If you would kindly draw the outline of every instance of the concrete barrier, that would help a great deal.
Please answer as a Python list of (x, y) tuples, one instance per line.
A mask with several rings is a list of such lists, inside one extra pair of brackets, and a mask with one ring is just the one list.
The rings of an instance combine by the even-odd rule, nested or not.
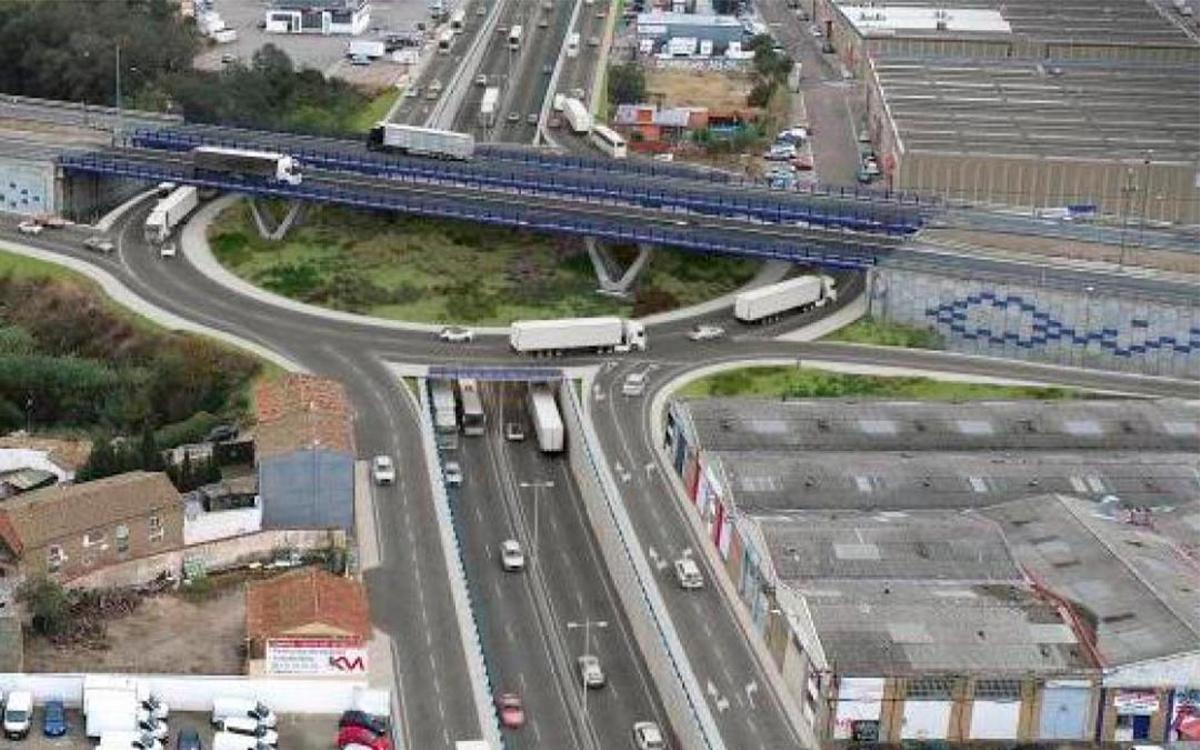
[(652, 571), (608, 469), (595, 447), (600, 444), (590, 424), (583, 416), (583, 409), (573, 384), (569, 379), (560, 388), (560, 404), (567, 435), (569, 465), (582, 495), (589, 519), (640, 650), (658, 689), (676, 737), (672, 746), (693, 749), (724, 750), (725, 746), (676, 632)]

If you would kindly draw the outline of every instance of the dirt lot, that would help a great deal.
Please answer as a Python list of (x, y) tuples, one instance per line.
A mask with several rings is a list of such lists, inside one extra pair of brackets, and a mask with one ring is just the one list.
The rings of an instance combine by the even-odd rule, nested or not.
[[(31, 672), (157, 672), (189, 674), (240, 674), (244, 672), (244, 664), (238, 650), (245, 633), (245, 599), (243, 585), (233, 584), (201, 602), (193, 602), (175, 594), (166, 594), (143, 600), (132, 615), (108, 620), (105, 649), (57, 648), (45, 639), (27, 634), (25, 641), (25, 666)], [(183, 631), (204, 637), (179, 638)]]
[(719, 72), (704, 72), (677, 70), (646, 70), (646, 82), (647, 100), (654, 101), (661, 96), (663, 106), (704, 106), (716, 111), (746, 108), (746, 98), (752, 87), (749, 76)]

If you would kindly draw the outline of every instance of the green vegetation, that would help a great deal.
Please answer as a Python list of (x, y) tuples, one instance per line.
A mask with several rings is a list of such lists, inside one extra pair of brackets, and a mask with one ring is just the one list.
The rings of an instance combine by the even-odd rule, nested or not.
[(606, 83), (607, 87), (608, 99), (612, 105), (625, 104), (634, 104), (644, 102), (646, 94), (646, 80), (643, 68), (636, 62), (629, 62), (618, 65), (609, 66)]
[(1012, 386), (936, 380), (918, 377), (891, 377), (848, 374), (786, 366), (741, 368), (711, 375), (690, 383), (677, 393), (682, 397), (699, 398), (710, 397), (819, 398), (860, 397), (935, 400), (1036, 399), (1042, 400), (1087, 397), (1083, 393), (1072, 389), (1032, 386)]
[(247, 390), (260, 369), (257, 360), (201, 337), (164, 332), (141, 319), (114, 309), (94, 286), (63, 270), (2, 254), (0, 258), (0, 433), (28, 426), (36, 430), (91, 432), (94, 453), (77, 478), (93, 478), (136, 468), (161, 469), (158, 450), (196, 439), (218, 422), (240, 421), (248, 410)]
[(55, 636), (65, 631), (71, 623), (71, 604), (69, 596), (61, 584), (43, 575), (38, 575), (23, 582), (17, 592), (18, 599), (26, 604), (30, 612), (34, 631), (45, 636)]
[(381, 92), (368, 102), (349, 122), (349, 129), (356, 132), (365, 133), (378, 122), (384, 119), (390, 109), (401, 96), (401, 90), (393, 87)]
[(271, 44), (257, 51), (248, 67), (237, 61), (218, 72), (192, 69), (192, 60), (204, 44), (192, 21), (180, 18), (178, 2), (167, 0), (109, 0), (105, 2), (45, 2), (37, 0), (8, 0), (0, 3), (0, 92), (109, 105), (115, 104), (116, 55), (120, 47), (124, 105), (144, 109), (180, 112), (190, 121), (324, 134), (357, 132), (369, 99), (342, 80), (328, 79), (313, 69), (296, 70), (287, 55)]
[(867, 316), (827, 336), (824, 340), (854, 343), (926, 349), (944, 349), (944, 342), (941, 336), (931, 329), (879, 320)]
[[(333, 207), (313, 207), (302, 225), (280, 243), (261, 240), (243, 203), (218, 216), (209, 233), (216, 258), (239, 276), (282, 295), (313, 304), (370, 315), (414, 321), (503, 325), (515, 319), (604, 314), (643, 315), (692, 304), (729, 292), (749, 280), (757, 268), (754, 262), (657, 250), (630, 301), (598, 295), (592, 266), (581, 241), (471, 224), (356, 211)], [(636, 251), (632, 248), (613, 248), (613, 254), (621, 263), (629, 263)]]

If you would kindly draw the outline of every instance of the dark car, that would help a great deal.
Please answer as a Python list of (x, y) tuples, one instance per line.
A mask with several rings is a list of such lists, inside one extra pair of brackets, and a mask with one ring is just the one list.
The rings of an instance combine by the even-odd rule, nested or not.
[(45, 703), (43, 715), (43, 734), (48, 737), (60, 737), (66, 734), (68, 730), (64, 705), (61, 701), (52, 700)]
[(231, 440), (238, 436), (238, 428), (231, 425), (218, 425), (211, 430), (207, 437), (207, 442), (221, 442)]
[(176, 746), (177, 750), (203, 750), (203, 746), (198, 731), (192, 727), (184, 727), (179, 732)]
[(339, 721), (339, 728), (344, 728), (348, 726), (355, 726), (367, 729), (377, 735), (385, 735), (388, 731), (388, 722), (386, 718), (369, 714), (363, 711), (355, 710), (347, 710), (342, 715)]

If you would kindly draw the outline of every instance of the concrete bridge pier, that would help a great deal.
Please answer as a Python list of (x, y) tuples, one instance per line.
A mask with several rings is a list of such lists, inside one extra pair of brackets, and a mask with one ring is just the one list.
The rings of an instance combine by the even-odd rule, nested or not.
[(302, 217), (305, 201), (292, 201), (289, 205), (288, 211), (280, 222), (272, 228), (273, 218), (263, 212), (255, 198), (249, 197), (248, 201), (255, 223), (262, 238), (271, 241), (279, 241), (285, 236), (287, 232)]
[[(621, 295), (627, 294), (630, 288), (651, 257), (653, 246), (639, 242), (637, 256), (627, 269), (621, 270), (619, 264), (603, 246), (591, 237), (585, 237), (585, 244), (594, 268), (600, 288), (605, 293)], [(613, 279), (615, 274), (620, 274), (619, 278)]]

